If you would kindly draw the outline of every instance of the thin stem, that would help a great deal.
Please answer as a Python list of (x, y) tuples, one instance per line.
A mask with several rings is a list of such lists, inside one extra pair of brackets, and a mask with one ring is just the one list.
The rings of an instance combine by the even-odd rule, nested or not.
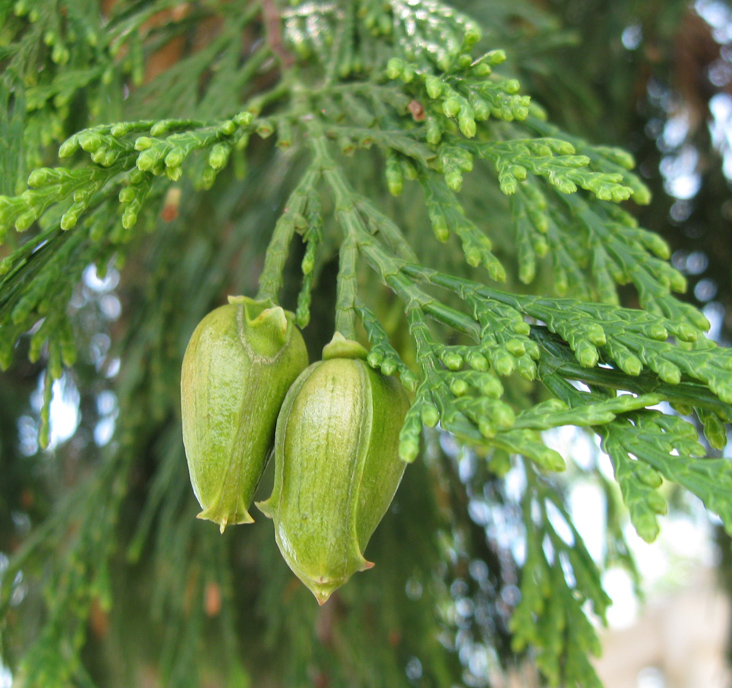
[[(283, 97), (291, 95), (294, 90), (294, 78), (288, 70), (283, 76), (279, 83), (271, 89), (266, 92), (252, 98), (248, 101), (246, 109), (257, 115), (263, 110), (265, 106)], [(269, 55), (265, 50), (264, 56), (265, 58)], [(250, 60), (254, 59), (251, 56)]]
[(279, 59), (283, 68), (288, 68), (294, 63), (295, 59), (284, 46), (281, 30), (281, 21), (280, 14), (275, 4), (274, 0), (260, 0), (264, 24), (266, 29), (267, 38), (267, 42), (271, 50)]
[(415, 307), (439, 321), (478, 340), (480, 336), (480, 326), (470, 317), (456, 310), (443, 305), (421, 290), (402, 272), (404, 261), (385, 250), (367, 228), (359, 212), (361, 199), (349, 186), (342, 172), (330, 155), (327, 144), (319, 124), (313, 121), (308, 123), (310, 138), (310, 144), (314, 154), (314, 165), (318, 164), (335, 197), (337, 217), (346, 234), (347, 240), (350, 236), (356, 243), (359, 251), (387, 285), (394, 291), (405, 304), (407, 311)]
[(407, 316), (410, 334), (414, 340), (417, 354), (416, 356), (419, 367), (425, 376), (429, 373), (441, 368), (440, 364), (434, 352), (434, 341), (427, 325), (422, 309), (416, 306), (412, 306), (407, 309)]
[(296, 230), (296, 219), (304, 215), (308, 202), (308, 196), (314, 189), (320, 177), (320, 171), (312, 164), (308, 171), (304, 174), (296, 188), (289, 197), (285, 211), (276, 224), (266, 252), (263, 270), (259, 280), (260, 286), (256, 299), (270, 299), (277, 303), (279, 292), (282, 286), (285, 266), (289, 252), (289, 248)]
[(542, 347), (542, 363), (546, 365), (546, 369), (567, 379), (579, 381), (588, 385), (617, 390), (624, 390), (639, 394), (656, 393), (663, 395), (670, 403), (683, 403), (712, 410), (724, 417), (732, 417), (732, 405), (722, 402), (710, 390), (699, 384), (685, 382), (678, 384), (662, 383), (655, 375), (643, 374), (636, 376), (630, 376), (618, 370), (609, 368), (587, 368), (580, 365), (566, 345), (557, 342), (556, 338), (543, 327), (532, 326), (531, 337)]
[(355, 236), (350, 232), (342, 243), (339, 256), (339, 270), (337, 280), (337, 292), (335, 330), (348, 339), (356, 340), (356, 314), (355, 305), (357, 290), (357, 258), (358, 248)]
[[(340, 11), (341, 17), (340, 28), (336, 32), (335, 45), (332, 54), (335, 57), (342, 57), (343, 48), (346, 46), (345, 41), (353, 41), (353, 35), (355, 19), (354, 15), (356, 2), (346, 2)], [(332, 59), (326, 67), (326, 73), (324, 83), (326, 85), (332, 84), (336, 78), (338, 70), (341, 66), (338, 59)]]

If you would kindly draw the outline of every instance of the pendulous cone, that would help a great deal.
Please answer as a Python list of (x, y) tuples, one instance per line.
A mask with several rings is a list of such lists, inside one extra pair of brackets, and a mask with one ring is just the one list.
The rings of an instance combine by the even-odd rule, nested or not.
[(409, 404), (405, 391), (396, 378), (384, 376), (365, 363), (366, 350), (357, 343), (337, 335), (324, 350), (324, 360), (311, 365), (298, 378), (289, 390), (278, 418), (275, 445), (275, 483), (270, 499), (256, 504), (263, 513), (274, 520), (276, 542), (287, 564), (322, 604), (355, 573), (373, 567), (362, 555), (370, 538), (391, 503), (406, 466), (398, 457), (399, 435)]
[(230, 303), (211, 312), (196, 327), (184, 355), (181, 384), (183, 438), (192, 487), (202, 509), (197, 517), (218, 523), (222, 533), (227, 525), (254, 522), (248, 510), (273, 444), (277, 416), (288, 389), (308, 362), (306, 347), (292, 315), (269, 301), (258, 301), (244, 297), (230, 297)]

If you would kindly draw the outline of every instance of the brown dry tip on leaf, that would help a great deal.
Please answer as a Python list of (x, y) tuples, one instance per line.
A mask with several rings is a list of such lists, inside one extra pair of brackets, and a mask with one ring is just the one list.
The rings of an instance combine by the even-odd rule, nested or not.
[(416, 100), (412, 100), (408, 105), (408, 109), (412, 115), (415, 121), (425, 121), (425, 113), (424, 108), (422, 104)]
[(181, 196), (181, 188), (173, 186), (167, 190), (163, 208), (161, 212), (161, 219), (165, 222), (171, 222), (178, 218), (179, 207)]

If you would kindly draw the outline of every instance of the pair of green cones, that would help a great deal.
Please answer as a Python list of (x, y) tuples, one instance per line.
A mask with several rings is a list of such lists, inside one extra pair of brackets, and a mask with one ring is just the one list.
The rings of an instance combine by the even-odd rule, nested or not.
[(322, 604), (354, 573), (374, 566), (363, 557), (365, 547), (392, 500), (406, 466), (398, 457), (399, 433), (410, 403), (400, 383), (373, 370), (366, 362), (366, 349), (337, 333), (323, 351), (323, 360), (309, 366), (305, 343), (290, 313), (270, 302), (230, 296), (228, 304), (209, 313), (195, 329), (184, 356), (181, 385), (183, 437), (192, 486), (203, 511), (197, 517), (218, 523), (222, 534), (228, 525), (254, 522), (248, 510), (274, 444), (275, 480), (272, 496), (256, 506), (274, 521), (276, 542), (288, 565)]

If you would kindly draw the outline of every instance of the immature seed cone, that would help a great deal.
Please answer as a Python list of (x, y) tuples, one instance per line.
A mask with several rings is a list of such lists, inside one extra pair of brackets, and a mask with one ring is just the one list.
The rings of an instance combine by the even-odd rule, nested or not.
[(278, 418), (275, 445), (276, 468), (274, 489), (270, 498), (256, 506), (274, 520), (276, 541), (287, 564), (322, 604), (354, 573), (373, 567), (362, 555), (369, 539), (391, 503), (405, 468), (398, 455), (399, 435), (409, 404), (405, 391), (396, 378), (383, 376), (367, 365), (365, 348), (337, 333), (332, 342), (324, 348), (323, 360), (308, 367), (290, 388)]
[(212, 311), (197, 326), (187, 347), (183, 361), (181, 383), (183, 438), (193, 490), (203, 510), (197, 517), (218, 523), (222, 533), (227, 525), (254, 522), (248, 510), (272, 446), (277, 416), (288, 389), (308, 363), (308, 356), (302, 336), (294, 324), (292, 315), (269, 301), (257, 301), (244, 297), (229, 297), (229, 304)]

